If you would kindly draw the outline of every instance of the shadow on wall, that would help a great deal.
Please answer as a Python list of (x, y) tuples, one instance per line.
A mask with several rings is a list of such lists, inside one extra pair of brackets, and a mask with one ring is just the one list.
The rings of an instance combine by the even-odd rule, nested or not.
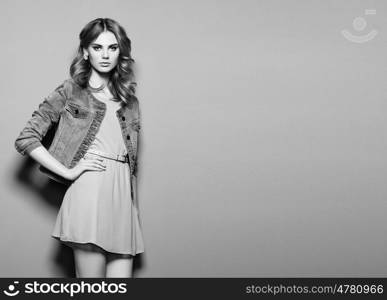
[[(37, 164), (33, 159), (26, 155), (21, 164), (16, 171), (16, 180), (28, 190), (31, 194), (34, 193), (43, 201), (45, 205), (49, 206), (56, 215), (58, 213), (65, 194), (68, 187), (49, 178), (45, 175), (38, 171)], [(57, 242), (58, 246), (56, 252), (51, 256), (54, 262), (62, 272), (65, 277), (70, 278), (75, 278), (74, 258), (72, 248), (58, 241)], [(136, 271), (140, 269), (143, 264), (142, 261), (142, 255), (140, 254), (135, 257), (133, 265), (133, 278), (135, 275)], [(41, 143), (47, 148), (48, 148), (55, 132), (50, 130), (47, 134), (45, 139)]]
[[(17, 181), (25, 187), (31, 194), (34, 193), (38, 195), (38, 198), (42, 200), (44, 205), (50, 206), (54, 211), (58, 212), (67, 188), (65, 185), (56, 182), (37, 171), (36, 164), (34, 160), (27, 156), (17, 170), (16, 177)], [(58, 247), (53, 257), (55, 263), (63, 272), (64, 276), (69, 277), (75, 277), (74, 261), (72, 249), (64, 244), (58, 243)]]

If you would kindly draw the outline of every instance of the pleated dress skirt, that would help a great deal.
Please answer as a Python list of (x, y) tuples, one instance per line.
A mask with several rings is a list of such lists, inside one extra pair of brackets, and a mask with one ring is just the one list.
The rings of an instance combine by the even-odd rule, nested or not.
[[(144, 252), (144, 244), (138, 211), (131, 196), (130, 171), (128, 163), (117, 161), (99, 156), (107, 169), (103, 171), (86, 171), (71, 184), (65, 194), (54, 225), (52, 236), (67, 245), (92, 246), (103, 251), (119, 254), (134, 255)], [(123, 155), (127, 153), (116, 112), (120, 107), (121, 103), (108, 100), (106, 104), (106, 113), (95, 138), (84, 157), (86, 159), (95, 157), (94, 150), (116, 155)]]

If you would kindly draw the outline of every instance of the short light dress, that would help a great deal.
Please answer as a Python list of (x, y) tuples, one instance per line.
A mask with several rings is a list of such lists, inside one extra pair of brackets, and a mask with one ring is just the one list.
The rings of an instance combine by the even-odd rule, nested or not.
[(52, 236), (66, 244), (80, 243), (84, 245), (91, 245), (108, 252), (120, 254), (135, 255), (144, 252), (144, 244), (138, 211), (131, 196), (130, 171), (128, 163), (118, 161), (91, 154), (89, 150), (97, 150), (116, 155), (119, 154), (123, 155), (127, 153), (116, 112), (120, 107), (121, 103), (110, 100), (103, 100), (106, 104), (106, 112), (95, 138), (85, 155), (85, 159), (92, 157), (102, 158), (107, 170), (101, 171), (86, 171), (71, 184), (65, 193), (63, 201), (58, 213)]

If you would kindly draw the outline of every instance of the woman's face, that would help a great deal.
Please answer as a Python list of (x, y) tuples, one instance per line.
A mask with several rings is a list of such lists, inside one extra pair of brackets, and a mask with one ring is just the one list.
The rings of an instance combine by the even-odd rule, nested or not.
[(119, 51), (117, 40), (114, 34), (109, 31), (105, 31), (100, 34), (97, 39), (90, 43), (87, 49), (84, 49), (84, 56), (87, 55), (91, 65), (95, 70), (101, 73), (107, 73), (114, 69), (118, 63)]

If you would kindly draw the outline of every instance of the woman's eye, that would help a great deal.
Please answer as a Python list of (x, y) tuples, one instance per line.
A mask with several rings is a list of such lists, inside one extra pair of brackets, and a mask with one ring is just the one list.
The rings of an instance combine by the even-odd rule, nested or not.
[(92, 48), (97, 51), (101, 48), (97, 46), (96, 46)]
[(114, 51), (116, 51), (118, 47), (112, 47), (110, 48)]

